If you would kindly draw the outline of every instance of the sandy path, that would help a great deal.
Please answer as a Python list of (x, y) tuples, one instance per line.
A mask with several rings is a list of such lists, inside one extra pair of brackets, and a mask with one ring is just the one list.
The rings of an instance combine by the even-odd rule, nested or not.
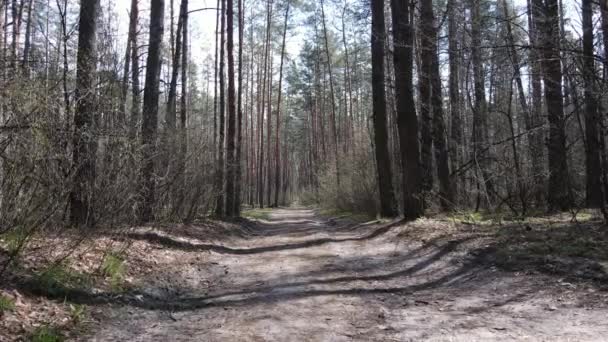
[(322, 220), (309, 210), (279, 209), (272, 212), (271, 221), (256, 227), (254, 236), (235, 240), (218, 247), (197, 250), (197, 241), (191, 241), (193, 246), (185, 258), (151, 276), (139, 304), (125, 306), (116, 304), (107, 309), (102, 323), (88, 339), (95, 341), (461, 341), (508, 340), (551, 341), (608, 341), (608, 311), (605, 305), (586, 304), (578, 298), (564, 295), (556, 279), (499, 272), (491, 267), (480, 267), (459, 247), (462, 241), (457, 240), (423, 244), (400, 242), (390, 224), (356, 226)]

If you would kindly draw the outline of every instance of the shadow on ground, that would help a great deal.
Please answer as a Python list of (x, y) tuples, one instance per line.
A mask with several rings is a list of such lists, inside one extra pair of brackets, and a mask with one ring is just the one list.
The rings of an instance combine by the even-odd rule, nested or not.
[[(608, 233), (599, 223), (562, 223), (548, 225), (538, 224), (533, 225), (513, 224), (490, 228), (467, 230), (466, 234), (442, 236), (403, 251), (388, 251), (382, 254), (341, 257), (302, 254), (303, 258), (323, 257), (328, 260), (315, 269), (307, 269), (286, 278), (280, 272), (260, 282), (259, 274), (254, 274), (230, 288), (217, 290), (210, 294), (160, 297), (136, 290), (125, 293), (93, 293), (87, 289), (67, 288), (58, 293), (49, 294), (32, 278), (21, 278), (16, 285), (19, 289), (38, 295), (51, 296), (81, 304), (123, 304), (151, 310), (186, 311), (216, 306), (238, 307), (322, 296), (367, 296), (379, 294), (393, 294), (401, 296), (412, 296), (419, 292), (441, 288), (459, 293), (473, 292), (502, 276), (506, 281), (515, 276), (508, 271), (519, 271), (565, 276), (572, 281), (591, 281), (591, 285), (604, 289), (608, 279), (605, 265), (608, 258)], [(392, 222), (381, 225), (359, 225), (348, 223), (331, 223), (305, 219), (290, 221), (288, 229), (273, 223), (255, 223), (248, 221), (242, 239), (246, 241), (252, 236), (272, 237), (309, 236), (313, 238), (296, 242), (241, 248), (201, 242), (206, 240), (195, 234), (186, 235), (183, 228), (175, 232), (164, 231), (132, 232), (127, 235), (129, 239), (144, 240), (161, 246), (191, 252), (210, 251), (234, 257), (291, 251), (305, 252), (309, 249), (330, 244), (363, 243), (377, 239), (387, 239), (387, 234), (394, 229), (409, 229), (400, 222)], [(523, 289), (493, 305), (504, 305), (513, 301), (523, 300), (530, 294), (542, 288), (544, 283)], [(339, 238), (313, 237), (319, 234), (333, 236), (346, 235)], [(496, 267), (507, 271), (497, 274)], [(485, 306), (479, 306), (478, 311), (483, 311)], [(484, 243), (476, 245), (480, 238)]]

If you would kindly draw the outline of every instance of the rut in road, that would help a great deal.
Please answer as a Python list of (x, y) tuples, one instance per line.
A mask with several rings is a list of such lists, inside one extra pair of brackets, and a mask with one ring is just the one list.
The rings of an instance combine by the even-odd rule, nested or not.
[(227, 240), (224, 244), (146, 233), (139, 236), (158, 243), (160, 253), (167, 249), (184, 250), (184, 254), (143, 281), (142, 295), (130, 305), (109, 305), (100, 324), (87, 339), (97, 341), (401, 341), (414, 340), (465, 341), (488, 340), (599, 340), (608, 329), (605, 309), (591, 309), (559, 299), (559, 294), (544, 289), (546, 279), (501, 272), (483, 262), (483, 252), (472, 257), (464, 246), (469, 238), (415, 242), (406, 240), (399, 234), (409, 226), (396, 222), (357, 224), (318, 217), (312, 209), (276, 209), (270, 215), (270, 221), (257, 224), (240, 237)]

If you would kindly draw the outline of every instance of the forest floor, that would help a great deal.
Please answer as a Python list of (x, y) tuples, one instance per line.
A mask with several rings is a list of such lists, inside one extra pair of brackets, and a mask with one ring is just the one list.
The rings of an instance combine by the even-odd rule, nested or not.
[[(94, 341), (476, 341), (496, 340), (565, 341), (599, 341), (608, 339), (608, 234), (598, 221), (572, 222), (564, 217), (541, 218), (524, 222), (470, 221), (461, 217), (424, 219), (408, 224), (396, 221), (353, 222), (346, 218), (319, 217), (313, 210), (289, 208), (262, 212), (255, 221), (242, 220), (222, 229), (199, 226), (148, 227), (133, 229), (109, 240), (129, 243), (124, 288), (117, 292), (110, 284), (104, 288), (84, 291), (72, 288), (59, 293), (58, 298), (68, 298), (73, 315), (74, 305), (86, 305), (86, 323), (79, 332), (68, 334), (68, 339)], [(1, 289), (7, 294), (34, 294), (26, 281), (15, 280), (16, 285)]]

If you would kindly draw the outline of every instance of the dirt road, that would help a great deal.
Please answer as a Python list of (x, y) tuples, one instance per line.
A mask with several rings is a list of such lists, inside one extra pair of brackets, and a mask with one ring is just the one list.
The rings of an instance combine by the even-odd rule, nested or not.
[(174, 237), (158, 238), (159, 253), (165, 249), (184, 250), (186, 255), (160, 267), (141, 282), (145, 285), (140, 294), (135, 296), (131, 305), (117, 304), (109, 305), (100, 317), (101, 323), (87, 339), (95, 341), (430, 341), (485, 341), (489, 340), (570, 341), (608, 341), (608, 310), (605, 305), (585, 302), (585, 298), (569, 295), (568, 286), (574, 286), (552, 277), (501, 272), (483, 261), (483, 253), (472, 254), (463, 247), (466, 239), (410, 242), (397, 235), (406, 227), (393, 223), (358, 225), (319, 218), (311, 210), (279, 209), (272, 212), (270, 221), (258, 224), (245, 236), (214, 244), (192, 238)]

